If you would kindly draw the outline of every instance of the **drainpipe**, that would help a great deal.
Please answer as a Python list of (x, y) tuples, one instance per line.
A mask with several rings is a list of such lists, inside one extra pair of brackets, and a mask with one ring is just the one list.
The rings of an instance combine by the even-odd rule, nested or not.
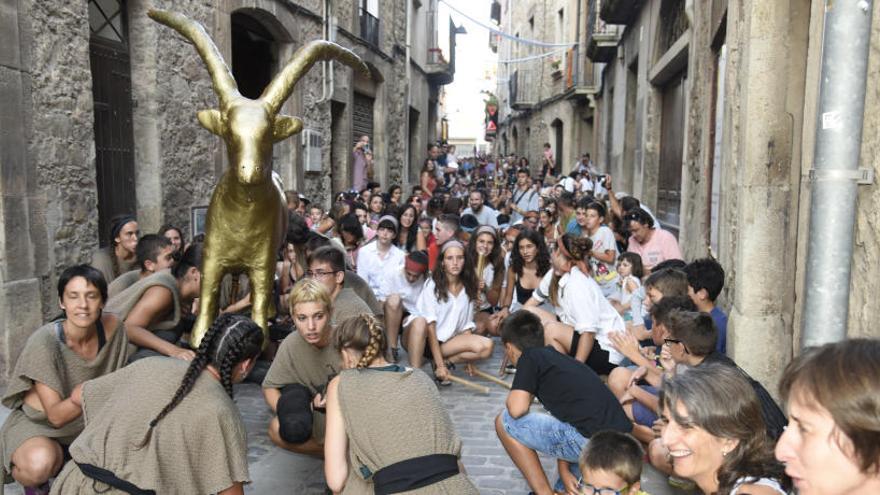
[(812, 183), (809, 237), (801, 346), (807, 347), (846, 339), (857, 192), (858, 183), (867, 183), (869, 173), (859, 171), (859, 165), (872, 11), (871, 0), (833, 2), (826, 0), (819, 100), (817, 118), (814, 168), (809, 172)]
[(411, 34), (412, 0), (403, 0), (406, 2), (405, 61), (406, 98), (405, 119), (406, 125), (405, 129), (406, 137), (404, 140), (405, 147), (404, 166), (401, 183), (408, 184), (411, 170), (411, 161), (410, 156), (411, 152), (410, 133), (412, 123), (410, 118), (412, 102), (411, 81)]
[[(332, 61), (324, 61), (322, 64), (322, 96), (315, 104), (323, 103), (330, 100), (333, 96), (334, 88), (335, 84), (334, 79), (334, 69)], [(334, 41), (332, 33), (333, 33), (332, 6), (331, 0), (324, 0), (323, 5), (323, 34), (324, 40), (330, 41)]]

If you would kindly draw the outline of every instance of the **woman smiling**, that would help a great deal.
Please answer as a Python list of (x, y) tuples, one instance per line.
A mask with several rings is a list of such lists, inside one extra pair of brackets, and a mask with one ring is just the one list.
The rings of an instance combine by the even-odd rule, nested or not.
[(662, 418), (665, 423), (661, 437), (663, 444), (668, 448), (675, 474), (694, 481), (703, 493), (722, 495), (784, 495), (782, 467), (773, 458), (772, 445), (764, 427), (759, 400), (749, 383), (737, 369), (715, 364), (705, 363), (700, 366), (689, 368), (664, 381), (660, 396)]

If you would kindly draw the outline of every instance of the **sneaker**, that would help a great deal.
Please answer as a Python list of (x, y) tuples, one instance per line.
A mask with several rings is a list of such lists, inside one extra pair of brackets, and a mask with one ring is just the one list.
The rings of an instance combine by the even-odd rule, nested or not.
[(399, 349), (396, 347), (392, 347), (391, 350), (392, 361), (395, 363), (399, 362), (400, 358), (399, 357)]

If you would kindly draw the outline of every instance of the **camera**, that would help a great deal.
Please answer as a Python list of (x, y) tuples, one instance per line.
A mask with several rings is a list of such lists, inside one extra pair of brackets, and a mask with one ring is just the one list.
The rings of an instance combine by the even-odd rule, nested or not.
[(607, 180), (607, 176), (603, 175), (602, 175), (599, 180), (598, 182), (600, 186), (605, 187)]

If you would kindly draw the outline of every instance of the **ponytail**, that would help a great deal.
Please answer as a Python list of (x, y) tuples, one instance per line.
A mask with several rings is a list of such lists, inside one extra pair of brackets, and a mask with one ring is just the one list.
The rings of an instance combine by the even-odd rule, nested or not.
[[(557, 245), (559, 252), (573, 263), (583, 262), (588, 265), (593, 243), (589, 237), (575, 237), (569, 234), (565, 234), (557, 239)], [(552, 305), (558, 306), (558, 302), (559, 282), (561, 277), (554, 272), (550, 282), (549, 293), (549, 298)]]
[(172, 398), (154, 419), (149, 422), (149, 428), (138, 447), (143, 447), (149, 440), (153, 428), (185, 398), (192, 389), (202, 372), (210, 363), (218, 369), (221, 383), (229, 396), (233, 397), (232, 375), (235, 365), (247, 359), (256, 357), (262, 349), (263, 333), (259, 326), (247, 317), (234, 314), (225, 314), (218, 317), (206, 333), (177, 390)]

